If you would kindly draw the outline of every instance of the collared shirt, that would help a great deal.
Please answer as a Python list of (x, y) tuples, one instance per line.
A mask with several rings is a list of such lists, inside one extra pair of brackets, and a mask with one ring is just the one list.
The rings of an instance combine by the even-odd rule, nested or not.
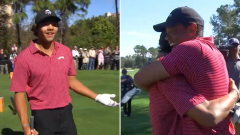
[(99, 60), (104, 60), (103, 50), (99, 50), (98, 57)]
[[(150, 100), (149, 107), (153, 135), (176, 135), (174, 134), (183, 135), (190, 135), (195, 134), (200, 135), (211, 134), (215, 132), (210, 128), (205, 128), (192, 120), (188, 120), (188, 117), (184, 117), (187, 111), (193, 107), (206, 100), (202, 95), (196, 93), (191, 87), (184, 76), (177, 76), (166, 80), (158, 82), (151, 86), (149, 92), (149, 96)], [(188, 128), (184, 127), (189, 124), (191, 132), (187, 132)]]
[[(211, 100), (219, 98), (224, 96), (228, 94), (228, 90), (229, 80), (225, 61), (222, 55), (214, 45), (212, 38), (196, 38), (198, 39), (191, 40), (180, 44), (173, 49), (173, 51), (160, 60), (166, 70), (172, 77), (176, 77), (180, 75), (183, 75), (193, 90), (205, 97), (207, 100)], [(226, 117), (223, 121), (213, 128), (215, 132), (226, 135), (231, 134), (235, 134), (235, 131), (229, 117)], [(188, 123), (188, 127), (185, 126), (181, 129), (188, 131), (188, 134), (196, 134), (194, 127), (196, 127), (195, 125), (202, 127), (192, 119), (188, 117), (186, 119), (182, 119), (183, 123)], [(177, 105), (183, 108), (187, 107), (182, 103)], [(180, 89), (174, 85), (169, 85), (175, 89)], [(178, 96), (180, 96), (184, 98), (185, 94), (183, 94)]]
[(239, 84), (240, 78), (239, 80), (240, 71), (240, 67), (239, 69), (240, 65), (240, 61), (237, 61), (240, 60), (238, 56), (238, 59), (236, 62), (234, 59), (233, 59), (229, 57), (227, 57), (226, 60), (227, 67), (229, 76), (229, 78), (232, 78), (233, 79), (235, 83), (239, 90)]
[(72, 56), (75, 57), (77, 56), (78, 58), (80, 56), (78, 50), (72, 50)]
[(90, 49), (89, 52), (89, 57), (94, 58), (96, 57), (96, 53), (95, 50)]
[(63, 107), (67, 105), (72, 101), (69, 95), (69, 91), (68, 76), (72, 76), (76, 75), (76, 70), (75, 72), (72, 56), (71, 50), (67, 47), (57, 42), (54, 42), (54, 48), (51, 56), (49, 56), (44, 53), (36, 48), (33, 41), (31, 41), (29, 46), (25, 49), (16, 57), (14, 65), (13, 77), (11, 83), (10, 90), (16, 92), (26, 92), (29, 100), (31, 110), (53, 109)]

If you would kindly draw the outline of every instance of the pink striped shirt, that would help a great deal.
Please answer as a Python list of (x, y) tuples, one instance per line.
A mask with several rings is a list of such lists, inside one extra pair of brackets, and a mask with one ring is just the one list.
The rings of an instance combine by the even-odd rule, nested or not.
[[(149, 93), (150, 99), (150, 113), (153, 129), (154, 134), (158, 135), (162, 132), (170, 135), (181, 134), (187, 135), (208, 134), (216, 134), (231, 135), (236, 133), (229, 117), (226, 118), (220, 123), (216, 126), (212, 128), (206, 128), (202, 126), (197, 123), (192, 119), (184, 115), (189, 109), (205, 100), (205, 99), (210, 100), (218, 98), (228, 94), (228, 86), (229, 82), (227, 70), (225, 61), (221, 53), (214, 47), (213, 43), (212, 38), (200, 38), (193, 40), (182, 43), (173, 49), (173, 51), (162, 59), (160, 59), (167, 72), (173, 77), (167, 80), (158, 82), (157, 85), (153, 86)], [(154, 120), (157, 116), (160, 120)], [(164, 112), (166, 109), (170, 113)]]

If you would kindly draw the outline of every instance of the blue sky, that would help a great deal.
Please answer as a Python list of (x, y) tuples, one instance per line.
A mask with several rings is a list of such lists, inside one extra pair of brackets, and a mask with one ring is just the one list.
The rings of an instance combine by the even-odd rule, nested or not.
[[(104, 15), (107, 12), (115, 13), (115, 0), (91, 0), (91, 3), (88, 8), (88, 12), (86, 16), (86, 18), (88, 18), (94, 16)], [(30, 23), (32, 19), (33, 19), (35, 15), (31, 10), (31, 6), (27, 6), (26, 11), (27, 9), (26, 13), (27, 12), (29, 16), (28, 15), (28, 19), (26, 23)], [(71, 17), (69, 21), (71, 25), (72, 24), (73, 24), (75, 20), (81, 19), (79, 18), (81, 17), (76, 18), (75, 16), (73, 17)]]
[(159, 23), (164, 22), (172, 10), (178, 7), (186, 6), (190, 7), (194, 9), (201, 15), (204, 20), (205, 24), (204, 32), (204, 36), (208, 36), (212, 35), (212, 27), (210, 23), (210, 17), (214, 14), (216, 14), (216, 10), (222, 5), (229, 4), (233, 4), (233, 0), (203, 0), (199, 1), (193, 0), (169, 0), (164, 2), (160, 0), (121, 0), (121, 14), (120, 12), (121, 26), (120, 44), (121, 50), (121, 56), (131, 55), (135, 53), (133, 49), (135, 45), (143, 45), (147, 48), (152, 47), (157, 47), (160, 34), (153, 30), (153, 25)]

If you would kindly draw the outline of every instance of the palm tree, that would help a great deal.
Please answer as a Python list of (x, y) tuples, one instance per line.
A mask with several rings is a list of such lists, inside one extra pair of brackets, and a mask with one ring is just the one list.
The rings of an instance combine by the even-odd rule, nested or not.
[(69, 16), (74, 14), (78, 12), (82, 12), (84, 14), (80, 14), (78, 13), (79, 16), (83, 16), (87, 14), (87, 9), (90, 3), (90, 0), (56, 0), (56, 2), (54, 4), (58, 14), (59, 14), (62, 19), (62, 21), (60, 25), (60, 36), (61, 34), (60, 42), (64, 44), (65, 44), (64, 38), (66, 33), (66, 31), (68, 27), (68, 22)]

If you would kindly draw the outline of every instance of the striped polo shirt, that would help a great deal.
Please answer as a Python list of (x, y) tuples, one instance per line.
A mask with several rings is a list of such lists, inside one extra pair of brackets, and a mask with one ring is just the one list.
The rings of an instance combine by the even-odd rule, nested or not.
[[(163, 96), (159, 97), (155, 94), (151, 99), (150, 95), (150, 105), (152, 102), (153, 106), (159, 105), (155, 108), (155, 114), (153, 114), (150, 109), (150, 115), (157, 116), (157, 114), (165, 113), (166, 115), (157, 121), (152, 121), (152, 124), (164, 123), (166, 125), (170, 123), (182, 123), (176, 127), (172, 126), (171, 127), (161, 126), (158, 127), (159, 132), (165, 132), (172, 135), (177, 134), (191, 135), (202, 134), (218, 134), (231, 135), (236, 133), (229, 117), (226, 118), (216, 126), (212, 128), (206, 128), (200, 125), (193, 120), (189, 117), (185, 116), (185, 113), (192, 107), (200, 103), (206, 99), (211, 100), (224, 96), (228, 94), (229, 79), (225, 61), (222, 55), (214, 45), (212, 38), (198, 38), (193, 40), (182, 43), (175, 47), (172, 52), (160, 60), (168, 73), (173, 77), (168, 80), (161, 81), (155, 84), (155, 92), (157, 88), (167, 100), (163, 100)], [(169, 113), (163, 112), (166, 110), (170, 110), (171, 107), (174, 108), (175, 112)], [(160, 97), (162, 102), (155, 103)], [(171, 117), (172, 121), (166, 121)], [(170, 127), (172, 132), (169, 133)], [(165, 104), (168, 102), (168, 105)], [(151, 89), (150, 92), (151, 95)]]

